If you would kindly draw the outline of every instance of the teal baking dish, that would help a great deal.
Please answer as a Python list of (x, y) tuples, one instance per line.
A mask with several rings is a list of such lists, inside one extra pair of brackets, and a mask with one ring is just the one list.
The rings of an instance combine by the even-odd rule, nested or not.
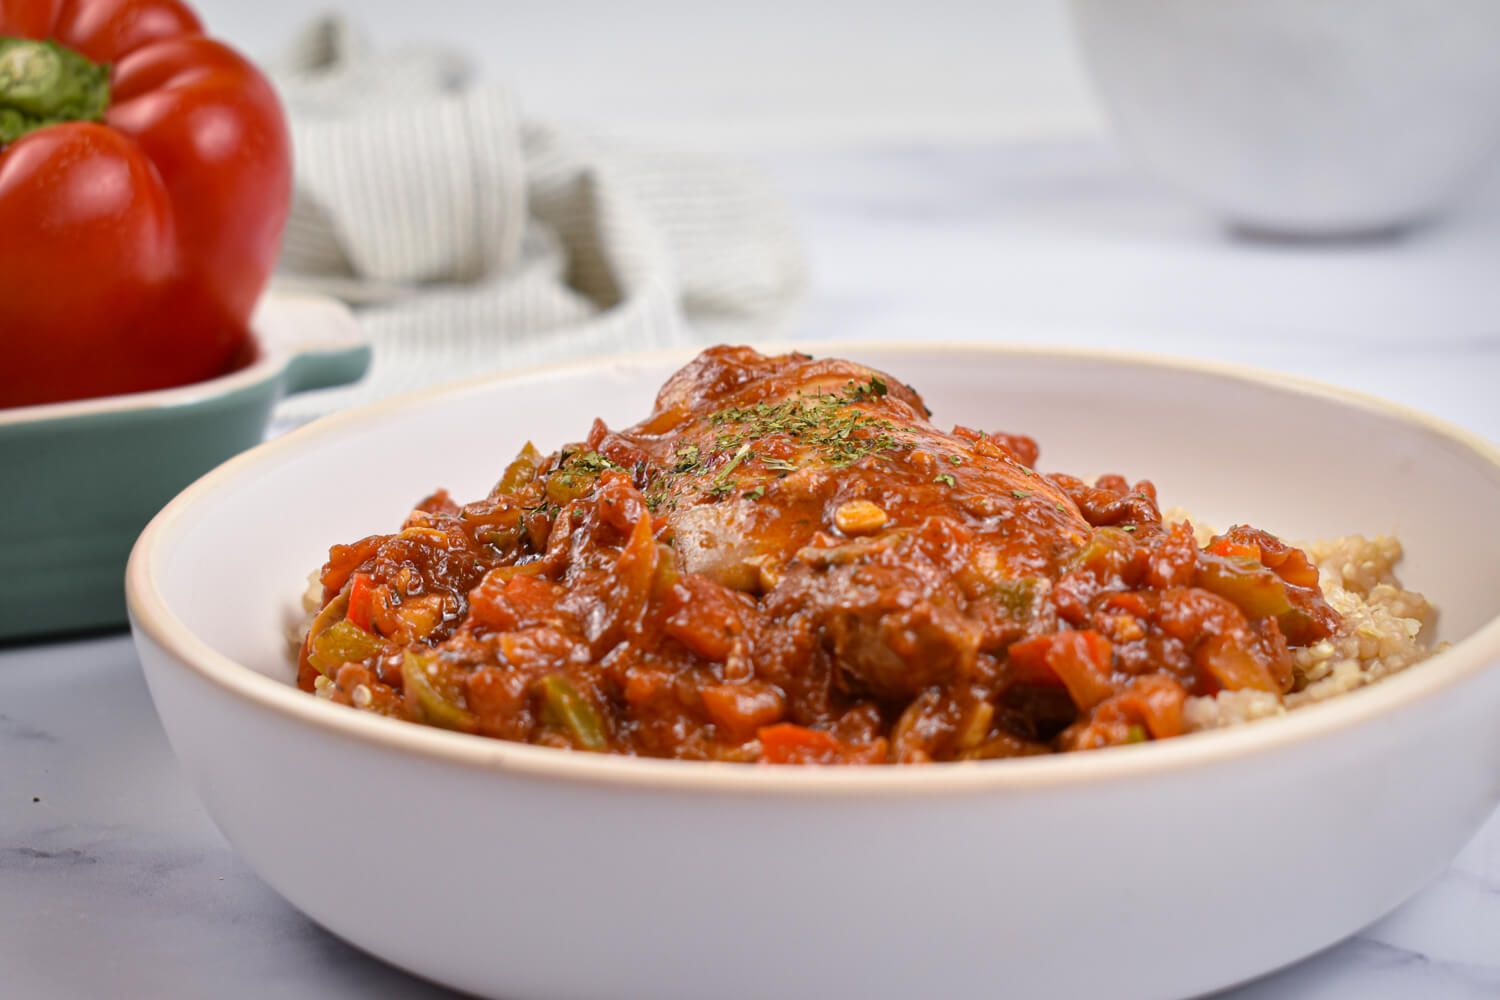
[(222, 377), (174, 389), (39, 406), (0, 409), (0, 642), (126, 625), (123, 577), (128, 552), (141, 529), (166, 502), (210, 468), (261, 441), (277, 401), (288, 394), (357, 382), (369, 367), (370, 350), (349, 310), (336, 301), (320, 297), (271, 293), (263, 300), (252, 321), (254, 348), (248, 364)]

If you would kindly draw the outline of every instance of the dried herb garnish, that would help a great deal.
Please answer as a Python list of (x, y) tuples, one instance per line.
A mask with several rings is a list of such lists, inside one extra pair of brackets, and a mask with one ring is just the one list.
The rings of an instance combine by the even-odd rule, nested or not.
[(557, 469), (552, 475), (566, 491), (575, 491), (581, 486), (590, 482), (604, 471), (619, 468), (611, 461), (594, 451), (586, 451), (576, 452), (566, 449), (560, 452)]
[[(736, 491), (730, 473), (755, 457), (750, 447), (766, 437), (785, 436), (824, 465), (841, 470), (871, 456), (881, 456), (909, 447), (895, 435), (898, 428), (892, 421), (866, 413), (858, 404), (888, 396), (889, 386), (880, 376), (872, 376), (863, 382), (849, 381), (841, 391), (801, 393), (778, 402), (726, 407), (707, 415), (708, 423), (716, 430), (709, 445), (683, 445), (674, 453), (672, 464), (660, 472), (645, 492), (647, 505), (653, 513), (678, 506), (672, 491), (680, 476), (713, 473), (705, 492), (712, 498), (723, 499)], [(783, 477), (801, 468), (797, 460), (767, 455), (759, 459), (764, 468)], [(732, 453), (727, 463), (713, 472), (713, 463), (721, 453)], [(765, 494), (760, 486), (741, 495), (756, 499)]]
[(656, 487), (648, 492), (644, 496), (648, 511), (654, 515), (660, 513), (664, 510), (675, 510), (677, 506), (677, 499), (666, 491), (667, 480), (664, 476)]
[(576, 469), (596, 474), (609, 469), (617, 468), (611, 461), (596, 452), (590, 451), (582, 454), (572, 461), (571, 466)]
[[(724, 451), (750, 441), (777, 435), (785, 435), (817, 452), (823, 461), (835, 468), (845, 468), (866, 457), (898, 450), (903, 446), (892, 433), (897, 428), (891, 421), (869, 415), (854, 404), (885, 396), (889, 391), (886, 382), (873, 375), (866, 383), (850, 382), (843, 393), (800, 394), (773, 404), (765, 403), (724, 408), (709, 415), (710, 424), (720, 428), (715, 437), (715, 447)], [(777, 459), (778, 464), (766, 466), (791, 472), (796, 466)]]
[(732, 472), (753, 454), (749, 442), (741, 444), (730, 460), (719, 470), (709, 491), (710, 496), (719, 497), (728, 495), (733, 489), (733, 484), (729, 481), (729, 477)]

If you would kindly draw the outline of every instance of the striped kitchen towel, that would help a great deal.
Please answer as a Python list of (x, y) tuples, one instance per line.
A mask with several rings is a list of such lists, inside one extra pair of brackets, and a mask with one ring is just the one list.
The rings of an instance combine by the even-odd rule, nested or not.
[(308, 26), (272, 73), (290, 114), (296, 160), (296, 190), (276, 287), (327, 292), (356, 305), (376, 353), (371, 375), (358, 387), (292, 397), (277, 413), (283, 428), (346, 405), (449, 379), (546, 361), (731, 339), (764, 339), (780, 332), (805, 289), (805, 265), (781, 204), (754, 170), (710, 157), (635, 150), (575, 136), (520, 116), (508, 91), (474, 82), (466, 60), (449, 50), (420, 48), (375, 56), (346, 20), (329, 15)]

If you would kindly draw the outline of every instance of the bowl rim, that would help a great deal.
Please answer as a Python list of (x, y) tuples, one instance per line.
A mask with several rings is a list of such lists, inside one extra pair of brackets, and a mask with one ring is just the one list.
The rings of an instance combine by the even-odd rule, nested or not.
[(275, 378), (285, 370), (297, 352), (293, 346), (281, 343), (276, 335), (277, 311), (294, 308), (303, 303), (332, 301), (312, 294), (271, 289), (257, 303), (249, 324), (248, 341), (254, 352), (250, 360), (238, 368), (213, 378), (167, 388), (0, 409), (0, 428), (117, 413), (157, 410), (188, 406), (225, 396)]
[[(238, 455), (201, 477), (166, 505), (147, 526), (132, 549), (126, 573), (127, 605), (137, 645), (148, 639), (174, 663), (235, 698), (299, 724), (378, 749), (490, 772), (605, 787), (781, 796), (859, 796), (1045, 790), (1147, 778), (1207, 766), (1257, 752), (1294, 747), (1408, 709), (1500, 665), (1500, 614), (1420, 665), (1308, 709), (1246, 725), (1193, 734), (1189, 737), (1088, 753), (1061, 754), (999, 761), (930, 763), (919, 767), (783, 767), (647, 758), (561, 750), (460, 733), (388, 719), (327, 702), (233, 660), (196, 635), (174, 615), (156, 583), (156, 567), (181, 517), (242, 477), (313, 440), (331, 437), (374, 416), (400, 415), (446, 397), (481, 392), (510, 382), (690, 359), (702, 348), (695, 346), (526, 367), (442, 384), (329, 415)], [(994, 343), (834, 340), (767, 345), (771, 349), (858, 357), (860, 352), (976, 354), (1095, 362), (1218, 378), (1285, 393), (1312, 396), (1416, 425), (1455, 444), (1500, 475), (1500, 449), (1477, 435), (1417, 410), (1359, 391), (1255, 367), (1133, 351)]]

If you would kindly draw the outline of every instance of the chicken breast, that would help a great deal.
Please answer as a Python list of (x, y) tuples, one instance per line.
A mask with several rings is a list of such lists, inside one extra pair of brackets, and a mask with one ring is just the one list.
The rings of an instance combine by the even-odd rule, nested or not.
[(809, 623), (845, 674), (848, 686), (881, 698), (907, 698), (932, 684), (949, 682), (972, 669), (976, 655), (1008, 635), (994, 608), (1015, 608), (1027, 589), (1055, 574), (1058, 560), (1087, 541), (1091, 529), (1066, 493), (1028, 467), (1009, 442), (961, 428), (946, 433), (929, 422), (927, 409), (915, 390), (863, 365), (796, 354), (767, 357), (747, 348), (722, 347), (706, 351), (664, 385), (650, 418), (599, 443), (600, 453), (623, 463), (644, 452), (647, 467), (661, 470), (645, 486), (655, 514), (667, 518), (682, 570), (764, 597), (770, 607)]

